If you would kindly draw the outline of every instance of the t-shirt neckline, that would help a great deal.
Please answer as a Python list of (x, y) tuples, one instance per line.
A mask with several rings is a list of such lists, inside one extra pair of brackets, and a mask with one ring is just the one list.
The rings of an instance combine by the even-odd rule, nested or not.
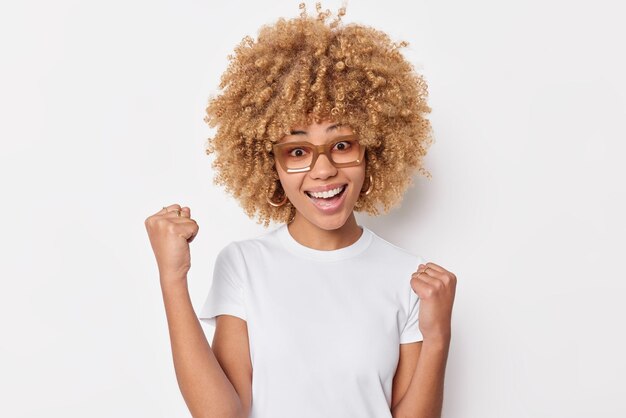
[(295, 254), (303, 257), (320, 261), (338, 261), (353, 257), (363, 252), (370, 244), (372, 240), (373, 234), (368, 228), (362, 225), (358, 225), (363, 231), (360, 237), (355, 242), (348, 246), (334, 250), (318, 250), (303, 245), (294, 239), (290, 233), (287, 224), (283, 224), (276, 231), (281, 242), (287, 250)]

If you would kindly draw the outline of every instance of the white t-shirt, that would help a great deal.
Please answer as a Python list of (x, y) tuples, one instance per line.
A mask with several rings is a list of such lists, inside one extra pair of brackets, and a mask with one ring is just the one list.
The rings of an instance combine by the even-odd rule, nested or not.
[(215, 326), (217, 315), (228, 314), (247, 320), (251, 358), (253, 370), (251, 418), (378, 418), (391, 417), (392, 382), (399, 359), (399, 345), (423, 340), (418, 324), (419, 298), (410, 285), (411, 276), (425, 260), (386, 241), (361, 224), (363, 232), (357, 241), (350, 246), (330, 251), (312, 249), (297, 242), (284, 224), (253, 239), (234, 241), (223, 248), (216, 258), (212, 285), (198, 318), (205, 323)]

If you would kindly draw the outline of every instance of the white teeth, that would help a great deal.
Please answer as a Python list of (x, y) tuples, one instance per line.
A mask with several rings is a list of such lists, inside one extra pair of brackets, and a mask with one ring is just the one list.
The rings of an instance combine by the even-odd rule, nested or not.
[(341, 187), (323, 192), (318, 192), (320, 193), (314, 192), (306, 192), (311, 196), (317, 198), (329, 198), (334, 196), (338, 194), (342, 191), (345, 186), (341, 186)]

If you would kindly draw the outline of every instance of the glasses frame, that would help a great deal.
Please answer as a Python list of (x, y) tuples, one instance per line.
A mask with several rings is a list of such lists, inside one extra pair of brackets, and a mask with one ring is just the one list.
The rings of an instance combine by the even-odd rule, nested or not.
[[(350, 134), (348, 135), (343, 135), (333, 138), (333, 140), (327, 143), (319, 145), (315, 145), (307, 141), (298, 141), (286, 142), (273, 145), (272, 148), (275, 158), (281, 166), (285, 172), (290, 173), (308, 172), (313, 168), (320, 154), (325, 154), (331, 164), (337, 168), (356, 166), (360, 165), (363, 162), (366, 148), (360, 144), (358, 134)], [(280, 151), (287, 146), (291, 147), (298, 146), (310, 146), (313, 150), (313, 154), (311, 162), (307, 167), (295, 169), (291, 169), (287, 168), (283, 159)], [(358, 159), (353, 162), (343, 163), (337, 163), (333, 160), (330, 152), (333, 146), (338, 143), (350, 139), (354, 139), (359, 143), (360, 151)]]

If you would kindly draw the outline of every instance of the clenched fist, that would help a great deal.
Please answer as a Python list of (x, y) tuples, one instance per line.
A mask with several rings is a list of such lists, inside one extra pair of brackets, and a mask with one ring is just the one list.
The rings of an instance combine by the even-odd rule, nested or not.
[(173, 204), (148, 217), (145, 221), (145, 225), (158, 266), (161, 282), (174, 282), (184, 280), (191, 266), (189, 245), (198, 233), (199, 227), (195, 220), (190, 218), (190, 208), (181, 206), (177, 204)]
[(420, 304), (418, 316), (419, 328), (425, 340), (435, 340), (439, 342), (449, 342), (451, 335), (451, 318), (457, 279), (455, 275), (442, 267), (429, 261), (428, 263), (419, 265), (418, 271), (412, 274), (411, 283), (412, 288), (420, 299)]

